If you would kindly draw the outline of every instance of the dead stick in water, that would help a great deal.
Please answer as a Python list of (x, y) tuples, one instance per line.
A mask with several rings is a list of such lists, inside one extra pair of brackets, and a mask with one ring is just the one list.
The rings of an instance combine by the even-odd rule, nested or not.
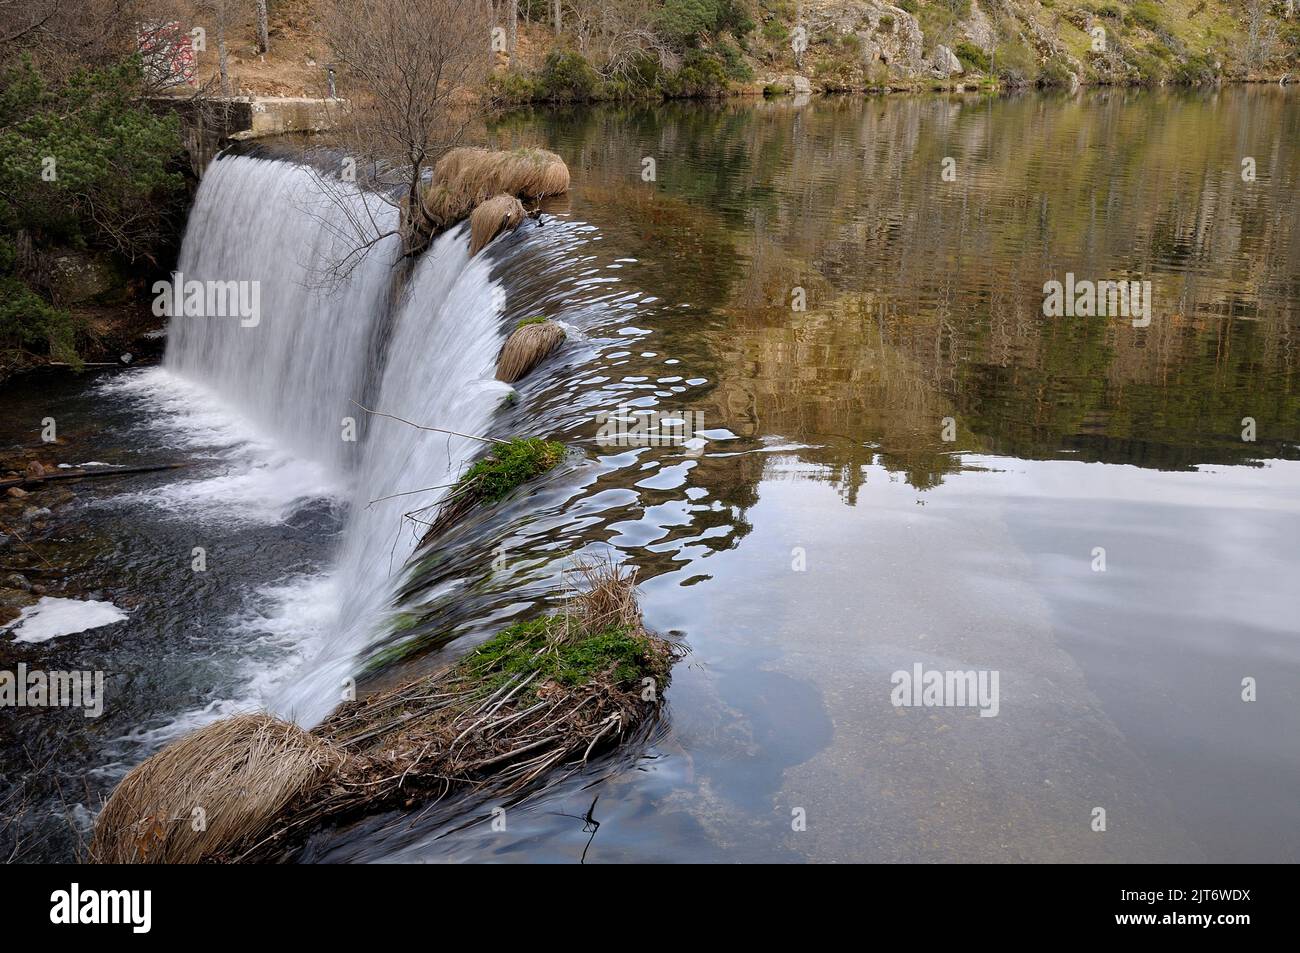
[(421, 430), (431, 431), (458, 436), (487, 443), (504, 444), (510, 442), (500, 439), (463, 433), (447, 429), (418, 424), (395, 415), (369, 409), (352, 399), (353, 405), (372, 415), (390, 418)]
[(161, 464), (105, 469), (64, 471), (32, 477), (27, 476), (0, 481), (0, 489), (11, 487), (19, 487), (60, 480), (100, 478), (128, 474), (153, 472), (176, 469), (188, 466), (184, 463)]

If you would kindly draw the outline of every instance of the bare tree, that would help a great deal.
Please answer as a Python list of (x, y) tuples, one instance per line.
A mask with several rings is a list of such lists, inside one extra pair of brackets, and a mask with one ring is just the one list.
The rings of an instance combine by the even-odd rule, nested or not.
[(21, 53), (30, 53), (45, 68), (56, 76), (81, 67), (106, 65), (134, 52), (138, 33), (142, 27), (160, 22), (185, 20), (185, 4), (178, 0), (79, 0), (75, 4), (63, 0), (0, 0), (0, 61), (16, 60)]
[(514, 69), (517, 62), (518, 18), (518, 0), (508, 0), (508, 38), (509, 68)]
[(1244, 15), (1245, 19), (1246, 39), (1245, 64), (1248, 68), (1253, 69), (1265, 64), (1272, 58), (1275, 52), (1278, 33), (1276, 23), (1269, 15), (1271, 4), (1270, 0), (1246, 0)]
[(321, 178), (350, 231), (348, 255), (327, 267), (332, 277), (344, 277), (371, 249), (393, 234), (400, 234), (406, 251), (412, 252), (423, 246), (417, 215), (426, 178), (439, 158), (458, 143), (479, 114), (456, 99), (459, 94), (481, 82), (486, 68), (481, 51), (491, 29), (490, 10), (479, 0), (330, 0), (324, 23), (345, 95), (352, 101), (351, 112), (341, 131), (344, 151), (356, 170), (364, 170), (375, 195), (401, 210), (396, 230), (356, 202), (355, 187), (327, 175)]
[(221, 96), (231, 96), (229, 68), (229, 51), (227, 41), (227, 32), (232, 24), (233, 5), (236, 0), (202, 0), (194, 5), (200, 18), (198, 22), (215, 33), (217, 46), (219, 87)]

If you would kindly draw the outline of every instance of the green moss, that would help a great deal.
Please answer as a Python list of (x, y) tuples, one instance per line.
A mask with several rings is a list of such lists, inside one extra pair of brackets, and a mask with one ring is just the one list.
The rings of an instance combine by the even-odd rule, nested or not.
[(642, 633), (623, 627), (612, 627), (596, 634), (565, 633), (565, 618), (555, 615), (516, 623), (483, 644), (459, 664), (462, 676), (483, 681), (484, 689), (490, 692), (512, 676), (525, 676), (535, 673), (534, 686), (550, 681), (571, 687), (585, 684), (606, 673), (620, 686), (630, 685), (655, 667), (655, 656), (649, 639)]
[(492, 502), (498, 501), (519, 485), (553, 468), (563, 457), (565, 450), (563, 443), (535, 438), (516, 438), (506, 443), (495, 445), (489, 456), (476, 462), (465, 474), (459, 483), (458, 489), (471, 483), (475, 484), (475, 495), (479, 501)]
[(544, 315), (536, 315), (531, 317), (525, 318), (519, 321), (516, 326), (516, 330), (520, 329), (527, 326), (544, 323), (548, 320)]

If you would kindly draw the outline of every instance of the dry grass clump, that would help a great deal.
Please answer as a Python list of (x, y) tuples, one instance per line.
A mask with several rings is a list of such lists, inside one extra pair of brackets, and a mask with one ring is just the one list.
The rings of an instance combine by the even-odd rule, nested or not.
[(562, 344), (566, 336), (562, 326), (551, 321), (522, 324), (512, 333), (503, 346), (499, 355), (496, 373), (497, 379), (509, 383), (514, 383), (526, 376)]
[[(103, 861), (264, 860), (282, 856), (320, 826), (469, 789), (504, 796), (582, 768), (594, 754), (613, 746), (652, 722), (677, 655), (673, 647), (644, 629), (636, 600), (636, 571), (608, 562), (578, 564), (579, 585), (561, 613), (513, 624), (451, 667), (358, 702), (343, 705), (311, 735), (264, 715), (234, 719), (204, 728), (143, 763), (123, 781), (96, 823), (94, 859)], [(131, 847), (161, 817), (165, 850)], [(191, 834), (186, 818), (201, 799), (211, 823), (204, 835)]]
[(572, 615), (572, 620), (567, 627), (568, 631), (589, 634), (602, 632), (611, 628), (634, 629), (641, 625), (641, 616), (636, 587), (636, 567), (618, 565), (611, 560), (584, 560), (576, 562), (570, 574), (578, 580), (574, 592), (566, 608), (566, 620)]
[(471, 236), (470, 251), (471, 258), (487, 245), (501, 232), (514, 229), (522, 222), (526, 215), (523, 205), (515, 196), (502, 194), (486, 200), (477, 206), (470, 215)]
[(265, 715), (245, 715), (218, 721), (193, 732), (137, 766), (117, 786), (97, 819), (89, 856), (98, 863), (194, 863), (212, 857), (231, 844), (255, 838), (275, 822), (286, 806), (302, 793), (319, 790), (345, 761), (346, 756), (332, 745), (290, 723)]
[(471, 147), (450, 150), (435, 166), (431, 184), (423, 196), (422, 209), (429, 226), (435, 233), (445, 230), (468, 216), (476, 207), (494, 196), (502, 194), (534, 200), (567, 192), (570, 180), (569, 173), (564, 161), (552, 152), (532, 148), (500, 151)]

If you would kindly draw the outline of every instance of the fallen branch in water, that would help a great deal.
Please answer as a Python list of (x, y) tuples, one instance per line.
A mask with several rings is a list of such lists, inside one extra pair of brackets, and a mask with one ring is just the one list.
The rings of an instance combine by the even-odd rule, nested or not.
[(420, 430), (436, 432), (457, 436), (492, 444), (504, 444), (509, 441), (494, 438), (463, 433), (447, 429), (418, 424), (395, 415), (369, 409), (354, 400), (349, 402), (371, 415), (389, 418), (408, 425)]
[(20, 487), (53, 481), (76, 479), (89, 479), (177, 469), (185, 467), (186, 463), (160, 464), (110, 468), (98, 468), (94, 470), (68, 470), (34, 476), (29, 476), (0, 480), (0, 489), (11, 487)]

